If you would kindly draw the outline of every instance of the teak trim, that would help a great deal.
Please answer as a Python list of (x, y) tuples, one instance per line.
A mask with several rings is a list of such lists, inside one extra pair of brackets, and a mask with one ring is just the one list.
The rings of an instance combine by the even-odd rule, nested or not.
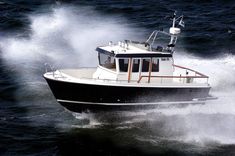
[(128, 83), (129, 83), (131, 79), (132, 67), (132, 58), (129, 59), (128, 68)]

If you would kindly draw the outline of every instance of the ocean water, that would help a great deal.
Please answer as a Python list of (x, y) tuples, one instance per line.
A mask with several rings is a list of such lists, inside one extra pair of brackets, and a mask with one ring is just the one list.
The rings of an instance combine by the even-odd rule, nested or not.
[[(2, 0), (0, 4), (0, 155), (117, 155), (235, 155), (235, 49), (235, 2), (231, 0), (190, 0), (177, 1), (171, 0), (127, 1), (115, 0), (111, 1), (103, 0), (98, 1), (72, 0), (46, 0), (42, 1), (30, 0)], [(162, 29), (167, 30), (172, 22), (165, 18), (173, 13), (176, 9), (179, 15), (184, 14), (185, 27), (180, 35), (174, 56), (176, 64), (188, 66), (210, 76), (210, 83), (212, 87), (211, 94), (219, 98), (216, 100), (207, 102), (203, 105), (191, 105), (181, 108), (173, 107), (141, 111), (136, 111), (92, 113), (73, 113), (66, 110), (56, 102), (48, 86), (42, 76), (45, 71), (44, 63), (52, 64), (55, 68), (84, 67), (96, 66), (97, 62), (95, 48), (100, 45), (106, 44), (110, 41), (114, 42), (126, 39), (145, 41), (149, 34), (156, 29)]]

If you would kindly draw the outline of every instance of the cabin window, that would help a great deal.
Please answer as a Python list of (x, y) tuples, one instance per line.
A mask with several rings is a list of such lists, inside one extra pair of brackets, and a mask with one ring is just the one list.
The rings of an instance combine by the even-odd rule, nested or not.
[(132, 72), (139, 72), (140, 59), (133, 59), (133, 63)]
[(120, 72), (127, 72), (128, 71), (128, 67), (129, 59), (119, 59), (119, 62)]
[(143, 59), (142, 62), (143, 60), (142, 67), (142, 72), (148, 72), (149, 70), (150, 59)]
[(116, 67), (115, 58), (109, 55), (103, 54), (104, 53), (99, 53), (99, 64), (104, 67), (110, 69), (116, 69)]
[[(152, 58), (152, 72), (159, 72), (159, 59), (155, 58)], [(143, 59), (142, 70), (142, 72), (148, 72), (149, 71), (150, 59)]]
[(159, 72), (159, 59), (155, 58), (153, 58), (152, 61), (152, 72)]
[(167, 57), (165, 58), (161, 58), (161, 61), (169, 61), (171, 59)]

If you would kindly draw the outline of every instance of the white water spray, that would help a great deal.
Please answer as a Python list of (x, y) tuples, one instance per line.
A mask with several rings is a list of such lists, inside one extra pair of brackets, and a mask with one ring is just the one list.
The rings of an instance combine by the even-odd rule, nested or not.
[[(6, 69), (14, 72), (14, 77), (12, 77), (20, 86), (14, 94), (14, 97), (19, 101), (18, 105), (27, 105), (25, 101), (30, 101), (29, 105), (35, 105), (38, 107), (45, 107), (45, 110), (54, 112), (55, 107), (60, 107), (54, 100), (53, 95), (47, 93), (51, 93), (48, 89), (46, 82), (43, 80), (42, 75), (45, 71), (44, 63), (48, 63), (58, 69), (63, 68), (92, 67), (97, 67), (97, 52), (95, 51), (96, 47), (101, 45), (106, 44), (110, 41), (116, 42), (130, 37), (132, 38), (136, 38), (136, 34), (135, 29), (131, 29), (127, 24), (126, 20), (118, 17), (115, 18), (106, 16), (106, 17), (99, 15), (99, 13), (88, 7), (79, 7), (62, 6), (52, 9), (52, 11), (39, 14), (28, 15), (31, 22), (30, 26), (29, 35), (22, 35), (28, 37), (18, 37), (21, 35), (11, 35), (4, 38), (0, 38), (0, 55)], [(34, 114), (34, 112), (28, 111), (29, 116)]]
[(42, 62), (46, 60), (60, 67), (74, 66), (72, 67), (83, 66), (97, 66), (97, 57), (95, 49), (98, 45), (106, 44), (110, 41), (116, 41), (124, 39), (129, 35), (134, 37), (134, 30), (129, 28), (126, 24), (121, 25), (118, 23), (125, 23), (125, 20), (121, 19), (114, 20), (109, 17), (105, 17), (101, 18), (98, 13), (86, 8), (61, 7), (53, 9), (52, 13), (48, 13), (28, 16), (31, 20), (31, 35), (27, 38), (20, 38), (12, 37), (1, 39), (2, 56), (9, 64), (16, 63), (18, 64), (23, 63), (30, 64), (38, 61)]
[[(217, 99), (219, 100), (207, 101), (205, 105), (190, 105), (186, 107), (182, 108), (175, 108), (175, 107), (164, 109), (155, 109), (153, 113), (159, 113), (166, 117), (165, 126), (166, 132), (173, 133), (179, 131), (181, 132), (180, 135), (176, 135), (170, 139), (180, 140), (180, 141), (197, 143), (201, 145), (213, 142), (224, 144), (235, 144), (235, 79), (233, 78), (235, 74), (235, 57), (232, 55), (225, 55), (218, 58), (212, 59), (199, 58), (189, 55), (185, 53), (175, 53), (175, 64), (184, 65), (197, 70), (208, 75), (210, 78), (210, 83), (212, 87), (211, 94), (219, 98)], [(165, 120), (162, 117), (161, 120)], [(154, 119), (158, 120), (157, 118)]]

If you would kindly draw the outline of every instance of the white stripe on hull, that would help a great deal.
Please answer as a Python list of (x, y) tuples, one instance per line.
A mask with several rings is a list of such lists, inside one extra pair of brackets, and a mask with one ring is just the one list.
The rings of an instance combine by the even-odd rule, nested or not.
[(161, 102), (145, 103), (99, 103), (89, 102), (75, 101), (67, 100), (57, 99), (58, 102), (71, 103), (83, 104), (88, 105), (95, 105), (112, 106), (136, 106), (153, 105), (163, 105), (180, 104), (203, 104), (206, 102), (204, 101), (182, 101), (166, 102)]

